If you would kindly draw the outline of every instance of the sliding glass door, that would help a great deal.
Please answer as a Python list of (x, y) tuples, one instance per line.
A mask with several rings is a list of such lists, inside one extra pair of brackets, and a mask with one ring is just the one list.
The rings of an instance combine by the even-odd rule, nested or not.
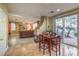
[(56, 19), (56, 33), (61, 36), (63, 36), (63, 43), (67, 43), (68, 44), (77, 46), (77, 15), (73, 15), (69, 16), (61, 18)]
[(64, 18), (65, 25), (64, 28), (64, 33), (63, 31), (64, 35), (64, 41), (63, 39), (64, 43), (72, 45), (77, 46), (77, 15), (71, 15), (73, 16), (68, 16)]
[(56, 33), (61, 36), (62, 36), (63, 40), (62, 38), (62, 43), (63, 47), (62, 48), (64, 55), (68, 56), (66, 55), (71, 56), (77, 55), (77, 48), (74, 46), (77, 46), (77, 15), (72, 15), (70, 16), (63, 17), (61, 18), (57, 18), (56, 21)]

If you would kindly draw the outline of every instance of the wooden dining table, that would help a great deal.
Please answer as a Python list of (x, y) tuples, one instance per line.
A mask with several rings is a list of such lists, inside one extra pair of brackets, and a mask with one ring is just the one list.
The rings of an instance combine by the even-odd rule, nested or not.
[(41, 44), (43, 44), (43, 54), (45, 54), (45, 50), (44, 47), (45, 49), (45, 44), (49, 45), (48, 46), (48, 48), (47, 48), (50, 56), (51, 56), (51, 52), (52, 52), (54, 47), (52, 46), (55, 46), (56, 51), (55, 49), (56, 55), (57, 56), (58, 51), (60, 56), (60, 48), (61, 40), (60, 36), (47, 34), (41, 34), (38, 36), (42, 38), (39, 38), (39, 51), (41, 48)]

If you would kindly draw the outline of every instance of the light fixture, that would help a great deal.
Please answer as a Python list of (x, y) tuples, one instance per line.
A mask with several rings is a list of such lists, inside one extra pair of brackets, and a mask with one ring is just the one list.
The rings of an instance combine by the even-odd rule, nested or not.
[(50, 13), (54, 13), (54, 11), (50, 11)]
[(60, 10), (61, 9), (57, 9), (58, 13)]

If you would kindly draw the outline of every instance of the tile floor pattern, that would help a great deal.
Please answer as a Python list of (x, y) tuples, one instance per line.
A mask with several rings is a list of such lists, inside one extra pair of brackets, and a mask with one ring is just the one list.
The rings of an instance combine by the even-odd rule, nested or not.
[[(11, 37), (10, 42), (11, 46), (10, 46), (5, 54), (5, 56), (47, 56), (49, 55), (47, 51), (46, 50), (46, 54), (44, 55), (43, 55), (42, 51), (39, 51), (38, 46), (38, 44), (34, 43), (34, 38), (28, 38), (20, 39), (16, 37), (12, 38)], [(64, 56), (77, 56), (77, 48), (71, 47), (73, 46), (66, 45), (64, 44), (61, 48), (61, 55)], [(55, 56), (55, 52), (52, 52), (52, 56)]]

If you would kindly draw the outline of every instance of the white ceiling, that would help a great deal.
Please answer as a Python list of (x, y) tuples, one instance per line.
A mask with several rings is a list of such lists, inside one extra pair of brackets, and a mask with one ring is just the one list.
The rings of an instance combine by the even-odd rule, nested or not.
[(36, 18), (26, 17), (18, 15), (12, 14), (9, 13), (9, 20), (12, 21), (17, 22), (28, 23), (26, 22), (30, 23), (34, 23), (39, 20), (41, 19)]
[[(77, 8), (79, 7), (79, 3), (9, 3), (8, 5), (7, 3), (8, 12), (11, 14), (19, 15), (27, 18), (30, 18), (33, 20), (30, 21), (37, 21), (33, 19), (32, 18), (39, 18), (41, 16), (51, 16), (64, 12), (72, 9)], [(57, 9), (62, 9), (58, 12), (57, 13)], [(54, 13), (50, 13), (50, 11), (54, 11)]]

